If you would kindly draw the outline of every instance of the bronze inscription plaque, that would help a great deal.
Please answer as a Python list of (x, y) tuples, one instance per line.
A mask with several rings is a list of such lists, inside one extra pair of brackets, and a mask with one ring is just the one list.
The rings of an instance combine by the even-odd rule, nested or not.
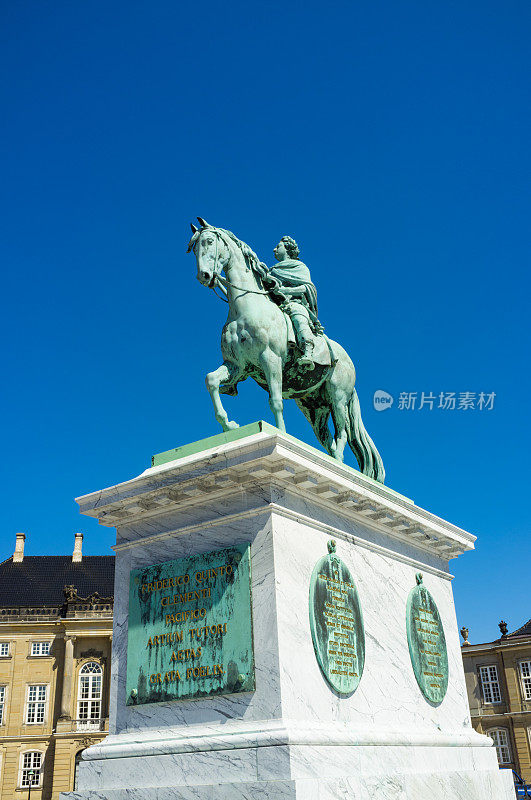
[(408, 596), (406, 613), (407, 635), (409, 649), (413, 670), (420, 689), (426, 700), (433, 705), (439, 705), (444, 698), (448, 685), (448, 658), (444, 631), (438, 609), (434, 599), (428, 589), (423, 585), (423, 575), (419, 572), (416, 576), (417, 586), (412, 589)]
[(332, 539), (328, 544), (329, 554), (321, 558), (314, 567), (310, 582), (309, 612), (311, 633), (316, 657), (322, 672), (330, 686), (341, 695), (349, 696), (356, 690), (363, 672), (365, 657), (365, 638), (362, 612), (359, 598), (352, 574), (346, 565), (336, 554), (336, 543)]

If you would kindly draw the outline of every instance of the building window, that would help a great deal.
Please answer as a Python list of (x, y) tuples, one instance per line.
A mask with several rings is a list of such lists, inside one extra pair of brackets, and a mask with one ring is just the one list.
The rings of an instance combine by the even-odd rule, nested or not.
[(78, 729), (95, 727), (99, 727), (101, 715), (102, 683), (102, 666), (96, 662), (92, 661), (84, 664), (80, 671), (79, 679), (78, 698)]
[(503, 728), (493, 729), (486, 732), (489, 737), (493, 740), (496, 748), (498, 763), (502, 765), (512, 764), (507, 730)]
[(43, 755), (40, 751), (29, 751), (21, 754), (21, 759), (20, 778), (19, 785), (23, 788), (27, 788), (31, 786), (41, 786)]
[(10, 654), (10, 643), (8, 642), (0, 642), (0, 657), (8, 657)]
[(6, 693), (6, 686), (2, 685), (0, 688), (0, 725), (4, 724), (5, 707)]
[(482, 666), (479, 668), (484, 700), (487, 703), (501, 703), (501, 695), (496, 666), (492, 665), (493, 666)]
[(35, 641), (31, 643), (30, 656), (47, 656), (50, 654), (51, 642), (49, 641)]
[(521, 674), (523, 691), (523, 695), (525, 700), (531, 700), (531, 661), (524, 661), (520, 663), (520, 670)]
[(31, 724), (42, 724), (45, 720), (45, 716), (47, 693), (47, 685), (29, 685), (27, 699), (26, 723)]

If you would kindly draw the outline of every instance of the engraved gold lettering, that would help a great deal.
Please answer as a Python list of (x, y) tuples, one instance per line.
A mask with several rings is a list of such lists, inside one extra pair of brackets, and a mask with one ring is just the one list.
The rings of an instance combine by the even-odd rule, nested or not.
[(186, 678), (189, 680), (194, 680), (222, 675), (226, 674), (221, 664), (214, 664), (212, 665), (204, 665), (197, 667), (189, 667), (186, 671)]
[(170, 670), (165, 673), (164, 680), (165, 683), (173, 682), (182, 680), (180, 674), (178, 670)]
[(191, 639), (197, 639), (218, 636), (227, 633), (227, 622), (223, 623), (219, 623), (214, 625), (197, 628), (190, 628), (188, 631)]

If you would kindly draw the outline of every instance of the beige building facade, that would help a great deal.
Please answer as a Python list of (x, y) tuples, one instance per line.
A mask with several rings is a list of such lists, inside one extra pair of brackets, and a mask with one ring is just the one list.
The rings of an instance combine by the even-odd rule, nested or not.
[(29, 792), (34, 800), (58, 800), (60, 792), (74, 789), (78, 759), (83, 749), (105, 737), (108, 726), (109, 682), (112, 631), (114, 556), (82, 556), (82, 534), (76, 534), (73, 554), (69, 556), (28, 556), (24, 554), (24, 534), (17, 534), (15, 553), (0, 565), (0, 800), (28, 798)]
[(513, 770), (531, 785), (531, 619), (526, 624), (509, 634), (506, 623), (502, 621), (499, 625), (501, 633), (500, 638), (488, 643), (473, 644), (468, 641), (468, 630), (464, 627), (461, 632), (464, 639), (462, 654), (473, 727), (479, 732), (490, 736), (495, 744), (500, 767)]

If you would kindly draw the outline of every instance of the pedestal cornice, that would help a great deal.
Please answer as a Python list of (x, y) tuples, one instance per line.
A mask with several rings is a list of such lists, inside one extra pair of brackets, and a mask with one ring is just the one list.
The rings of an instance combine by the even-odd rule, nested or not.
[(118, 527), (161, 514), (168, 508), (189, 508), (221, 499), (244, 489), (251, 493), (255, 490), (279, 487), (301, 495), (308, 501), (333, 508), (344, 516), (370, 525), (401, 541), (407, 541), (448, 560), (474, 547), (475, 536), (419, 507), (411, 500), (365, 476), (348, 466), (335, 461), (327, 455), (261, 422), (263, 429), (232, 442), (228, 441), (150, 468), (137, 477), (123, 483), (77, 498), (81, 513), (98, 519), (100, 524), (111, 527)]

